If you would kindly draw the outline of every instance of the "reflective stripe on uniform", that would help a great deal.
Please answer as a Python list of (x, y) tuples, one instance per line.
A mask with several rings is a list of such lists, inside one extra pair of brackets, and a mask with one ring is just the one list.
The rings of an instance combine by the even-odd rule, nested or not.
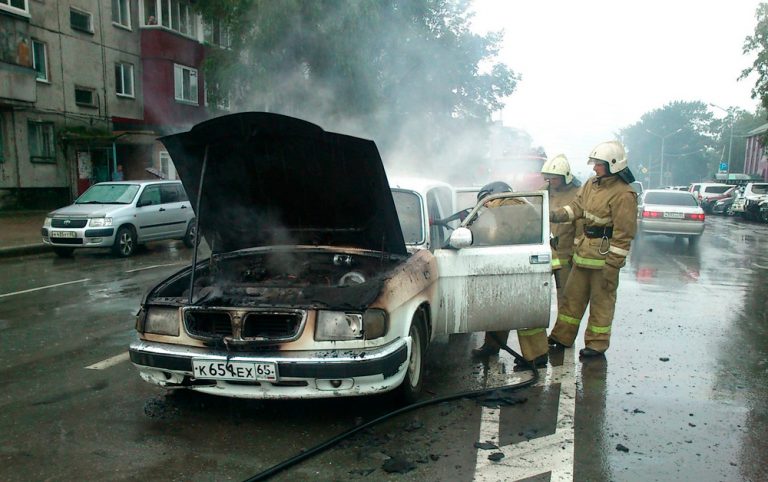
[(621, 256), (626, 257), (629, 253), (629, 251), (615, 246), (610, 246), (609, 251)]
[(585, 211), (584, 216), (585, 218), (595, 222), (596, 223), (603, 225), (607, 225), (611, 222), (611, 218), (610, 217), (606, 218), (602, 218), (595, 215), (589, 212)]
[(574, 212), (570, 206), (566, 205), (563, 209), (565, 210), (568, 215), (569, 221), (573, 221), (575, 218)]
[(578, 255), (574, 253), (573, 260), (574, 264), (586, 266), (597, 267), (603, 267), (605, 264), (605, 260), (601, 259), (597, 259), (585, 258)]
[(588, 325), (586, 330), (589, 330), (597, 334), (607, 334), (611, 333), (611, 326), (600, 326)]
[(540, 333), (544, 333), (547, 331), (543, 328), (536, 328), (534, 329), (518, 330), (518, 335), (523, 336), (532, 336)]
[(561, 260), (557, 258), (553, 258), (551, 261), (551, 265), (553, 268), (556, 267), (562, 267)]
[(558, 320), (577, 326), (580, 324), (580, 320), (570, 316), (562, 314), (558, 314)]

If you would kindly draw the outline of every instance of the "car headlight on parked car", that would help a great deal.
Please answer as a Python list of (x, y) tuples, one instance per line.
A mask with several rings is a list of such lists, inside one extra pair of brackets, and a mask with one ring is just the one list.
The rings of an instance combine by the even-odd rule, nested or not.
[(179, 336), (179, 328), (180, 320), (178, 308), (164, 308), (152, 307), (147, 309), (146, 316), (144, 320), (144, 333), (150, 333), (164, 335)]
[(52, 220), (50, 217), (46, 217), (44, 221), (43, 227), (47, 227), (45, 228), (51, 227), (51, 224)]
[(90, 218), (89, 223), (90, 227), (105, 227), (112, 226), (112, 218), (108, 217), (104, 217), (100, 218)]
[(315, 339), (319, 341), (336, 341), (379, 338), (386, 333), (386, 312), (378, 309), (369, 309), (364, 314), (356, 313), (349, 313), (337, 311), (328, 311), (322, 310), (318, 312), (315, 334)]

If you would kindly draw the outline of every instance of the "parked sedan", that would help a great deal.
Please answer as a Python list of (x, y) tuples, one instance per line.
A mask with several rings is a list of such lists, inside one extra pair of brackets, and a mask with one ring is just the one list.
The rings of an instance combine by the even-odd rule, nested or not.
[(687, 237), (691, 246), (696, 244), (704, 230), (705, 218), (704, 212), (697, 202), (696, 198), (689, 192), (659, 189), (645, 191), (640, 200), (638, 207), (638, 235), (659, 234), (681, 237)]

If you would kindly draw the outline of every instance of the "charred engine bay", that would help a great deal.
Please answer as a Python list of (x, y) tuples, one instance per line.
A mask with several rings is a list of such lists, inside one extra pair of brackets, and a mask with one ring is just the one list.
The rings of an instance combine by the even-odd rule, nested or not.
[[(323, 307), (363, 309), (377, 298), (389, 272), (405, 258), (375, 253), (350, 253), (339, 251), (300, 251), (273, 251), (249, 253), (232, 257), (213, 256), (203, 264), (199, 264), (195, 278), (193, 304), (201, 307), (226, 306), (262, 306)], [(147, 301), (154, 302), (188, 303), (189, 297), (190, 269), (158, 286)]]

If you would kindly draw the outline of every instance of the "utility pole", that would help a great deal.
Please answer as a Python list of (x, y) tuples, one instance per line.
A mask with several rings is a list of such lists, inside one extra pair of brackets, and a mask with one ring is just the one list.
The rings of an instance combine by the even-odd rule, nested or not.
[(658, 134), (647, 129), (645, 129), (648, 133), (660, 138), (661, 140), (661, 152), (659, 180), (659, 187), (662, 187), (664, 184), (664, 160), (665, 140), (666, 138), (678, 133), (683, 130), (679, 127), (677, 130), (671, 133), (661, 136), (663, 135)]

